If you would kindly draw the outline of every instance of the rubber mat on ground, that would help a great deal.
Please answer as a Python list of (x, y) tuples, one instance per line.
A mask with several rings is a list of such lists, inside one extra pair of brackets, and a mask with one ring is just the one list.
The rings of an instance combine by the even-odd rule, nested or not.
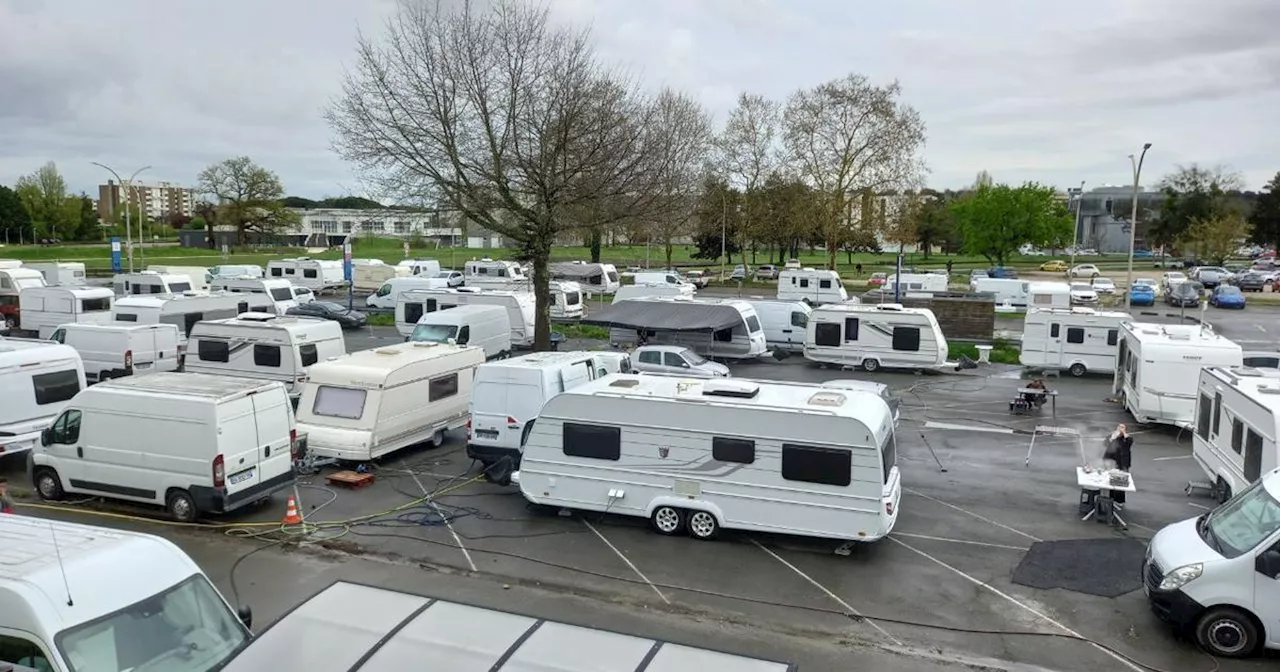
[(1031, 546), (1014, 572), (1012, 579), (1013, 583), (1040, 589), (1056, 588), (1105, 597), (1116, 597), (1141, 588), (1141, 570), (1146, 548), (1141, 542), (1127, 538), (1100, 538), (1037, 542)]

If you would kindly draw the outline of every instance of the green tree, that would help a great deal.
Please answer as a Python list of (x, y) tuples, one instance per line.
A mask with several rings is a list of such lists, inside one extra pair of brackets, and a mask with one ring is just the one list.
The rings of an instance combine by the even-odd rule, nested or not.
[(75, 221), (69, 218), (66, 206), (67, 192), (66, 182), (59, 172), (54, 162), (48, 162), (33, 173), (20, 177), (17, 183), (16, 191), (26, 207), (39, 236), (55, 238), (68, 235), (68, 227)]
[(85, 241), (96, 241), (101, 240), (102, 230), (97, 211), (91, 198), (84, 194), (68, 199), (68, 207), (75, 212), (75, 239)]
[(1206, 219), (1199, 219), (1193, 222), (1186, 236), (1186, 242), (1193, 246), (1198, 259), (1210, 261), (1215, 264), (1223, 264), (1248, 237), (1250, 233), (1249, 222), (1238, 212), (1227, 211), (1212, 216)]
[(1185, 167), (1181, 166), (1161, 181), (1161, 188), (1164, 198), (1158, 217), (1151, 220), (1148, 237), (1155, 243), (1165, 249), (1187, 239), (1194, 222), (1215, 220), (1227, 213), (1229, 203), (1228, 192), (1240, 188), (1240, 177), (1221, 168), (1207, 168), (1193, 164)]
[(1043, 247), (1071, 237), (1073, 220), (1065, 204), (1058, 200), (1054, 188), (1030, 182), (1018, 187), (1001, 184), (979, 187), (972, 193), (954, 202), (950, 208), (963, 241), (964, 249), (967, 253), (982, 255), (994, 264), (1004, 265), (1009, 256), (1025, 243)]
[(742, 194), (722, 179), (714, 176), (709, 176), (705, 179), (695, 210), (697, 224), (693, 240), (697, 249), (691, 256), (696, 259), (717, 260), (721, 258), (722, 240), (725, 253), (724, 264), (731, 264), (733, 255), (740, 251), (740, 230), (742, 226)]
[(257, 165), (246, 155), (228, 159), (210, 166), (199, 174), (197, 190), (215, 198), (215, 224), (234, 227), (238, 244), (245, 244), (248, 233), (271, 234), (296, 222), (299, 216), (282, 204), (284, 189), (278, 177), (272, 172)]
[(1280, 172), (1278, 172), (1255, 199), (1254, 206), (1249, 219), (1251, 227), (1251, 240), (1256, 243), (1271, 246), (1275, 249), (1280, 250)]
[(954, 237), (955, 231), (954, 218), (949, 207), (949, 200), (940, 194), (926, 192), (921, 194), (921, 203), (915, 214), (915, 242), (927, 260), (933, 248), (943, 246), (946, 241)]
[(0, 185), (0, 240), (7, 244), (30, 241), (36, 236), (30, 214), (18, 193), (6, 186)]

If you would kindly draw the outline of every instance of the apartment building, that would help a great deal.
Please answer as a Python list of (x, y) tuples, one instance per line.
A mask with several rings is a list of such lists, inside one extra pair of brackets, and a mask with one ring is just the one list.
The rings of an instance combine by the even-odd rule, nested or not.
[(298, 224), (291, 230), (279, 232), (282, 236), (306, 238), (309, 245), (338, 245), (348, 236), (378, 236), (408, 238), (415, 236), (446, 246), (463, 246), (476, 248), (501, 247), (504, 243), (501, 237), (473, 223), (464, 224), (460, 214), (446, 211), (432, 212), (415, 212), (399, 210), (377, 210), (314, 208), (293, 210), (299, 214)]
[(151, 220), (164, 220), (176, 215), (193, 217), (196, 201), (194, 189), (168, 182), (148, 183), (131, 183), (127, 189), (113, 180), (108, 180), (106, 184), (99, 185), (97, 208), (100, 219), (107, 222), (113, 219), (122, 202), (126, 201)]

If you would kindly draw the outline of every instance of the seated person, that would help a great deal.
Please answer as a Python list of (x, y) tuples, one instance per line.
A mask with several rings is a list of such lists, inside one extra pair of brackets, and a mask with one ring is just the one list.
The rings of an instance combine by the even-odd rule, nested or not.
[(1044, 391), (1047, 390), (1043, 379), (1035, 379), (1026, 385), (1026, 390), (1037, 390), (1040, 392), (1024, 392), (1024, 396), (1028, 402), (1038, 407), (1042, 406), (1046, 400), (1046, 395)]

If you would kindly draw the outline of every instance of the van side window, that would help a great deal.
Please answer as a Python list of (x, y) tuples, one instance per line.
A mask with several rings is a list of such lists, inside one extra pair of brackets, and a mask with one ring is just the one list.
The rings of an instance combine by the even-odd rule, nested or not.
[(304, 278), (318, 278), (316, 269), (304, 269)]
[(40, 646), (31, 641), (14, 636), (0, 634), (0, 662), (11, 663), (26, 668), (37, 670), (52, 670), (53, 668)]
[(1238, 418), (1232, 418), (1232, 427), (1231, 446), (1232, 450), (1238, 454), (1242, 453), (1243, 440), (1244, 436), (1244, 429), (1243, 422)]
[(254, 365), (257, 366), (279, 368), (281, 365), (281, 351), (280, 346), (259, 344), (255, 344), (253, 350)]
[(1060, 324), (1055, 323), (1050, 326), (1050, 337), (1055, 338), (1059, 337), (1060, 333)]
[(269, 269), (271, 277), (283, 277), (283, 269), (279, 267), (274, 267)]
[(302, 367), (308, 367), (318, 362), (318, 350), (316, 344), (304, 344), (299, 347), (299, 354)]
[(712, 437), (712, 444), (713, 459), (722, 462), (732, 462), (746, 464), (753, 464), (755, 455), (755, 442), (751, 440), (737, 439), (718, 437)]
[(187, 313), (183, 315), (183, 330), (184, 335), (189, 336), (193, 327), (205, 318), (203, 312), (194, 312), (192, 313)]
[(859, 338), (859, 329), (860, 323), (858, 318), (845, 318), (844, 335), (844, 341), (857, 341)]
[(220, 362), (225, 363), (229, 361), (229, 343), (225, 341), (206, 340), (201, 339), (197, 341), (197, 356), (200, 361)]
[(459, 386), (458, 374), (455, 373), (429, 380), (429, 402), (433, 402), (457, 395)]
[(648, 364), (661, 365), (661, 352), (653, 350), (645, 350), (640, 353), (638, 361), (643, 364)]
[(1112, 346), (1116, 345), (1118, 341), (1118, 330), (1113, 329), (1108, 331), (1107, 340), (1107, 345)]
[(376, 291), (376, 296), (381, 297), (385, 296), (390, 294), (392, 290), (392, 285), (389, 283), (385, 283)]
[(620, 459), (621, 447), (621, 428), (565, 422), (563, 426), (562, 448), (565, 455), (569, 456), (616, 461)]
[(824, 279), (819, 281), (819, 289), (830, 289), (832, 285), (830, 279)]
[(1067, 343), (1080, 344), (1084, 343), (1085, 337), (1085, 332), (1083, 328), (1075, 327), (1069, 327), (1067, 330)]
[(424, 304), (417, 302), (406, 302), (404, 305), (404, 322), (408, 324), (416, 324), (422, 317), (424, 313)]
[(60, 416), (53, 426), (52, 437), (54, 444), (74, 444), (78, 442), (81, 424), (82, 412), (78, 410), (68, 410)]
[(461, 328), (455, 342), (459, 345), (465, 345), (469, 343), (470, 337), (470, 328), (468, 324), (461, 327)]
[(892, 349), (898, 351), (919, 351), (920, 347), (920, 329), (917, 327), (894, 327), (892, 338)]
[(838, 323), (820, 323), (815, 325), (815, 342), (817, 346), (834, 347), (838, 347), (841, 342), (841, 325)]
[(1215, 393), (1214, 403), (1212, 413), (1212, 434), (1216, 435), (1220, 433), (1220, 424), (1222, 405), (1222, 397), (1221, 393)]
[(848, 450), (805, 446), (783, 443), (782, 448), (782, 475), (785, 480), (840, 486), (848, 486), (851, 482), (852, 453)]
[(36, 405), (44, 405), (66, 401), (74, 397), (80, 390), (79, 376), (76, 370), (66, 370), (49, 373), (33, 375), (32, 380)]
[(809, 279), (807, 278), (801, 278), (799, 282), (800, 282), (800, 287), (803, 288), (808, 288), (809, 286)]
[(791, 312), (790, 323), (792, 326), (804, 328), (807, 324), (808, 317), (806, 313), (798, 311)]
[(59, 328), (51, 335), (50, 340), (59, 343), (65, 344), (65, 338), (66, 334), (65, 329)]

